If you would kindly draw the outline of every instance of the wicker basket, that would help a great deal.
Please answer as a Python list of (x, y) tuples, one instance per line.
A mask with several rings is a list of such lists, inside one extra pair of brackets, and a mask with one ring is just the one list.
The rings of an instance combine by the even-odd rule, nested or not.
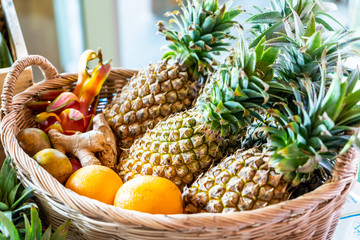
[[(65, 87), (71, 88), (76, 80), (76, 74), (58, 74), (56, 70), (45, 58), (38, 56), (30, 56), (15, 62), (6, 79), (3, 91), (1, 108), (3, 117), (1, 124), (1, 139), (7, 152), (14, 160), (19, 175), (24, 185), (33, 187), (42, 208), (51, 224), (58, 226), (67, 219), (72, 219), (71, 228), (69, 238), (76, 239), (218, 239), (222, 238), (233, 239), (331, 239), (338, 221), (340, 213), (356, 176), (359, 155), (355, 149), (351, 148), (347, 153), (337, 160), (332, 179), (314, 191), (292, 200), (258, 210), (221, 214), (208, 213), (188, 215), (183, 214), (173, 215), (154, 215), (117, 208), (77, 194), (67, 189), (52, 177), (21, 149), (15, 137), (19, 130), (34, 125), (34, 118), (29, 110), (24, 108), (24, 104), (36, 97), (37, 93), (46, 89)], [(22, 93), (13, 97), (15, 83), (20, 73), (29, 65), (36, 65), (41, 67), (45, 76), (46, 80), (32, 86)], [(136, 71), (117, 68), (112, 71), (101, 92), (101, 97), (105, 99), (111, 98), (114, 91), (119, 90)], [(101, 111), (104, 105), (100, 105), (98, 110)]]

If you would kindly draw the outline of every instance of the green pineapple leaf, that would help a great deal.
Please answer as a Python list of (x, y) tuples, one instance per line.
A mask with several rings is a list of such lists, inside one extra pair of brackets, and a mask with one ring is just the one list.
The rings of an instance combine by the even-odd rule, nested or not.
[[(345, 29), (334, 31), (331, 27), (325, 20), (333, 18), (326, 12), (337, 6), (333, 4), (319, 0), (304, 0), (300, 1), (282, 0), (272, 0), (270, 9), (262, 12), (249, 18), (247, 22), (252, 25), (252, 30), (255, 34), (256, 39), (250, 44), (250, 48), (258, 43), (262, 42), (265, 36), (267, 40), (264, 44), (275, 49), (280, 50), (280, 56), (277, 61), (273, 66), (275, 74), (286, 87), (291, 83), (297, 85), (300, 89), (302, 84), (299, 81), (305, 77), (319, 85), (321, 74), (318, 62), (324, 57), (327, 64), (327, 71), (332, 72), (335, 68), (339, 54), (343, 60), (355, 55), (355, 52), (348, 47), (355, 41), (359, 41), (360, 37), (353, 37), (351, 32)], [(280, 97), (286, 99), (289, 92), (289, 87), (285, 90), (277, 89), (269, 92), (270, 95), (276, 95), (280, 92)], [(266, 22), (266, 16), (277, 16), (279, 21), (275, 21), (276, 17)]]
[(326, 112), (331, 119), (336, 119), (336, 118), (339, 114), (341, 110), (346, 91), (346, 82), (340, 84), (340, 80), (338, 74), (335, 74), (335, 76), (332, 81), (330, 86), (323, 100), (321, 107), (322, 111), (326, 111)]
[(186, 7), (183, 2), (179, 0), (178, 3), (182, 11), (167, 12), (164, 16), (171, 17), (169, 23), (161, 21), (157, 22), (157, 26), (159, 33), (165, 36), (165, 38), (171, 42), (168, 46), (169, 51), (164, 54), (163, 59), (170, 59), (178, 61), (184, 67), (188, 68), (193, 78), (197, 80), (204, 70), (212, 70), (212, 66), (214, 61), (212, 55), (216, 55), (223, 51), (228, 51), (227, 47), (231, 44), (224, 40), (234, 38), (230, 34), (230, 29), (237, 23), (233, 19), (242, 12), (239, 7), (231, 8), (230, 2), (219, 7), (218, 0), (188, 0)]
[(315, 17), (313, 13), (311, 13), (311, 16), (309, 21), (308, 21), (304, 36), (309, 37), (311, 37), (316, 31), (316, 22)]
[(351, 74), (349, 75), (347, 80), (348, 84), (346, 95), (351, 95), (352, 91), (353, 92), (357, 82), (358, 82), (360, 76), (359, 75), (359, 71), (357, 68), (355, 71), (351, 72)]
[(315, 23), (321, 24), (330, 31), (334, 31), (330, 24), (325, 20), (331, 20), (346, 29), (342, 24), (326, 12), (335, 8), (336, 8), (336, 5), (320, 0), (303, 0), (299, 1), (285, 0), (271, 0), (271, 7), (265, 11), (260, 10), (259, 13), (252, 16), (244, 22), (252, 25), (250, 31), (254, 33), (255, 38), (249, 47), (255, 47), (262, 39), (264, 37), (269, 40), (278, 37), (279, 33), (295, 34), (290, 37), (300, 40), (300, 36), (311, 36), (315, 28)]
[(311, 174), (316, 168), (333, 166), (332, 162), (340, 155), (347, 151), (351, 146), (360, 143), (358, 134), (349, 132), (351, 130), (355, 130), (360, 124), (360, 107), (356, 104), (360, 104), (360, 95), (359, 91), (353, 91), (355, 83), (359, 81), (359, 74), (357, 69), (346, 78), (343, 79), (340, 60), (336, 71), (333, 75), (330, 86), (326, 87), (325, 82), (328, 81), (324, 62), (320, 68), (321, 76), (320, 89), (316, 88), (310, 80), (301, 81), (302, 87), (301, 92), (295, 84), (292, 84), (293, 92), (294, 105), (288, 105), (284, 103), (276, 105), (279, 109), (271, 109), (267, 112), (272, 115), (277, 123), (277, 127), (263, 127), (262, 129), (270, 135), (270, 148), (276, 152), (271, 160), (271, 164), (284, 174), (285, 178), (292, 181), (292, 185), (295, 186), (302, 182), (307, 180)]
[[(263, 45), (265, 38), (253, 49), (248, 49), (241, 30), (237, 49), (232, 52), (225, 62), (218, 69), (206, 86), (204, 92), (211, 93), (205, 97), (200, 97), (195, 107), (201, 109), (205, 117), (205, 121), (211, 122), (211, 129), (221, 131), (221, 136), (228, 136), (231, 134), (236, 134), (254, 118), (263, 119), (260, 115), (256, 113), (257, 110), (266, 108), (265, 106), (270, 98), (268, 91), (272, 80), (274, 72), (271, 66), (275, 62), (278, 55), (278, 50)], [(274, 94), (271, 99), (278, 98)], [(273, 86), (281, 86), (275, 84)]]
[(257, 14), (256, 14), (252, 16), (245, 21), (245, 23), (260, 24), (274, 24), (283, 20), (283, 15), (277, 11), (271, 11), (263, 13)]
[[(294, 84), (301, 89), (303, 85), (301, 82), (304, 78), (314, 83), (316, 87), (320, 89), (322, 74), (320, 68), (319, 61), (323, 61), (326, 62), (326, 68), (328, 72), (334, 72), (339, 56), (344, 60), (351, 56), (354, 56), (355, 52), (347, 47), (356, 39), (359, 39), (351, 36), (351, 32), (343, 32), (339, 31), (333, 32), (328, 32), (316, 31), (309, 37), (303, 37), (305, 41), (295, 41), (289, 36), (280, 35), (280, 37), (268, 40), (265, 44), (279, 49), (281, 53), (279, 56), (278, 60), (274, 65), (275, 72), (280, 81), (286, 85), (290, 84)], [(352, 91), (355, 81), (349, 81), (350, 87), (347, 91)], [(285, 97), (288, 92), (282, 91), (285, 95), (280, 96)], [(330, 84), (330, 81), (325, 81), (325, 85)], [(327, 80), (331, 80), (331, 78), (326, 78)], [(271, 90), (269, 93), (272, 94)]]
[(321, 47), (321, 32), (317, 31), (314, 33), (313, 33), (307, 41), (306, 44), (306, 52), (310, 53), (310, 54), (316, 50), (317, 49)]

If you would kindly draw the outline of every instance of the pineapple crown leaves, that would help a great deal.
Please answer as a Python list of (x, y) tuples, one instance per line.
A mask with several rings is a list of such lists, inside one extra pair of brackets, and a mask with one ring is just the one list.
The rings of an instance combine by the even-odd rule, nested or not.
[[(20, 230), (15, 226), (11, 220), (7, 218), (4, 214), (0, 212), (0, 221), (6, 228), (10, 239), (19, 240), (23, 239), (24, 240), (40, 239), (41, 240), (65, 240), (71, 223), (69, 220), (65, 222), (53, 233), (50, 225), (43, 234), (43, 231), (41, 221), (38, 212), (35, 207), (31, 207), (30, 214), (30, 222), (25, 213), (23, 216), (25, 225), (25, 229)], [(0, 233), (0, 239), (8, 239), (8, 238)]]
[(198, 78), (205, 69), (212, 69), (212, 64), (215, 64), (212, 54), (218, 54), (222, 51), (228, 51), (227, 47), (231, 44), (222, 40), (234, 38), (230, 35), (230, 28), (234, 26), (237, 22), (232, 20), (243, 11), (238, 7), (230, 9), (231, 1), (219, 7), (218, 0), (187, 0), (187, 7), (182, 1), (178, 0), (180, 6), (182, 11), (182, 15), (179, 11), (169, 12), (164, 15), (172, 17), (169, 24), (161, 21), (157, 22), (158, 31), (166, 37), (171, 43), (167, 46), (170, 50), (162, 56), (165, 59), (174, 59), (181, 65), (188, 68), (195, 79)]
[[(345, 29), (343, 25), (333, 17), (326, 12), (336, 9), (336, 5), (329, 2), (324, 2), (321, 0), (271, 0), (271, 7), (264, 11), (258, 8), (257, 9), (260, 13), (252, 16), (246, 20), (246, 23), (250, 23), (252, 26), (250, 30), (256, 37), (250, 46), (255, 46), (264, 36), (268, 39), (276, 38), (279, 33), (293, 32), (301, 24), (305, 25), (310, 21), (312, 16), (314, 16), (315, 22), (323, 26), (330, 31), (334, 31), (333, 27), (325, 20), (332, 20), (341, 26)], [(286, 21), (289, 24), (285, 24)]]
[[(327, 70), (332, 73), (335, 69), (336, 63), (339, 55), (344, 60), (351, 56), (355, 56), (355, 52), (347, 47), (354, 42), (360, 40), (360, 37), (352, 37), (352, 32), (346, 31), (325, 31), (316, 29), (316, 22), (314, 14), (312, 13), (306, 28), (299, 21), (295, 29), (295, 33), (289, 30), (286, 30), (286, 34), (280, 33), (278, 37), (268, 40), (265, 44), (273, 47), (277, 47), (283, 50), (277, 62), (274, 66), (276, 70), (276, 74), (285, 81), (294, 80), (305, 76), (312, 79), (313, 83), (319, 80), (321, 75), (318, 62), (325, 56), (325, 61), (327, 65)], [(285, 29), (290, 29), (288, 21), (284, 21)], [(297, 20), (300, 18), (295, 11), (293, 14)]]
[[(22, 185), (18, 182), (15, 170), (11, 165), (11, 160), (7, 156), (0, 171), (0, 213), (7, 217), (7, 219), (17, 226), (19, 226), (23, 223), (23, 219), (21, 215), (23, 212), (27, 213), (28, 211), (34, 204), (25, 202), (32, 196), (33, 189), (27, 188), (23, 189)], [(4, 225), (0, 222), (0, 231), (7, 236), (9, 234), (6, 230)]]
[(278, 53), (277, 49), (272, 48), (268, 48), (263, 45), (264, 39), (253, 49), (248, 48), (241, 33), (239, 40), (239, 45), (237, 49), (232, 51), (224, 64), (220, 65), (216, 72), (205, 87), (205, 90), (195, 106), (199, 107), (204, 114), (204, 120), (211, 123), (211, 129), (216, 130), (220, 130), (222, 136), (229, 136), (229, 134), (237, 134), (240, 129), (248, 125), (250, 118), (254, 117), (260, 120), (262, 119), (257, 110), (266, 108), (265, 106), (269, 98), (275, 98), (266, 92), (271, 87), (269, 84), (273, 77), (273, 71), (270, 66), (275, 62)]
[(239, 141), (241, 144), (241, 148), (248, 149), (252, 147), (256, 146), (260, 149), (262, 149), (266, 145), (269, 133), (263, 131), (262, 128), (264, 126), (277, 128), (278, 127), (276, 122), (272, 116), (268, 114), (267, 115), (265, 111), (261, 111), (258, 113), (262, 116), (262, 121), (256, 118), (249, 124), (246, 128), (245, 134), (240, 135), (240, 139)]
[(276, 120), (280, 126), (279, 128), (269, 127), (263, 127), (262, 129), (270, 134), (270, 148), (275, 151), (270, 163), (278, 170), (284, 173), (285, 178), (292, 181), (294, 186), (309, 178), (313, 170), (319, 166), (326, 169), (331, 168), (333, 159), (347, 151), (352, 144), (359, 142), (358, 136), (352, 134), (351, 131), (356, 131), (356, 127), (360, 124), (360, 109), (358, 105), (360, 98), (360, 90), (354, 91), (354, 88), (359, 79), (359, 71), (355, 70), (348, 77), (343, 79), (342, 69), (339, 64), (329, 87), (325, 88), (326, 77), (325, 64), (323, 63), (321, 68), (321, 82), (320, 89), (317, 91), (309, 80), (305, 80), (303, 84), (307, 90), (305, 94), (301, 94), (297, 87), (293, 84), (294, 103), (293, 107), (287, 105), (282, 103), (282, 108), (269, 110), (269, 112)]

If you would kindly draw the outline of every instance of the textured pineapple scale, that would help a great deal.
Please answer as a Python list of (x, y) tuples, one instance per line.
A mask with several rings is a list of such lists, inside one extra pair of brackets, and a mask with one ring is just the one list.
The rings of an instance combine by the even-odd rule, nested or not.
[(283, 179), (281, 174), (277, 173), (269, 167), (268, 162), (270, 156), (266, 153), (259, 152), (256, 147), (246, 151), (239, 150), (234, 154), (226, 158), (219, 164), (211, 168), (202, 176), (195, 181), (189, 188), (185, 188), (183, 195), (185, 203), (185, 210), (187, 213), (208, 212), (227, 212), (248, 210), (260, 208), (269, 205), (277, 203), (287, 197), (287, 193), (288, 183)]
[(128, 155), (121, 157), (119, 167), (119, 173), (123, 180), (127, 181), (139, 175), (152, 175), (164, 177), (172, 181), (181, 189), (187, 184), (189, 184), (215, 161), (221, 157), (221, 152), (219, 149), (221, 142), (218, 134), (208, 129), (207, 125), (201, 123), (201, 115), (195, 111), (188, 111), (173, 115), (156, 125), (154, 129), (147, 131), (143, 137), (135, 141), (128, 152)]
[(151, 129), (160, 121), (164, 118), (170, 115), (184, 110), (190, 106), (197, 95), (195, 88), (195, 83), (189, 78), (187, 71), (182, 71), (176, 63), (171, 64), (166, 61), (163, 61), (149, 66), (139, 71), (122, 90), (120, 93), (115, 96), (110, 104), (104, 109), (104, 114), (110, 126), (117, 135), (118, 143), (119, 147), (126, 148), (130, 147), (133, 143), (135, 139), (140, 137), (145, 133), (147, 129)]

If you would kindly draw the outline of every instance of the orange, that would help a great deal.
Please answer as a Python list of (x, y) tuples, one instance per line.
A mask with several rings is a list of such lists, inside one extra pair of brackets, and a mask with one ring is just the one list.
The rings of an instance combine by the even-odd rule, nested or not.
[(114, 202), (114, 206), (130, 210), (134, 210), (147, 213), (158, 214), (179, 214), (183, 213), (183, 203), (180, 190), (173, 182), (165, 178), (154, 176), (140, 176), (132, 179), (122, 185), (116, 195)]
[(99, 165), (92, 165), (81, 168), (72, 174), (67, 181), (65, 187), (70, 189), (79, 194), (109, 204), (113, 204), (116, 193), (120, 187), (123, 183), (120, 177), (111, 169), (107, 167)]

